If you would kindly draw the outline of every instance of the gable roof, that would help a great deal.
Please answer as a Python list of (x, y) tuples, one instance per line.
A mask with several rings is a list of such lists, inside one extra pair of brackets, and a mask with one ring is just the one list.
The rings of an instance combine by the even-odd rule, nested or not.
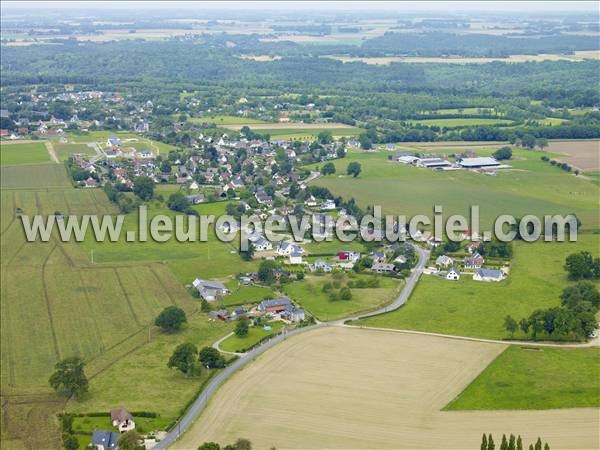
[(476, 270), (476, 272), (480, 277), (485, 278), (491, 278), (498, 279), (502, 278), (502, 273), (500, 270), (494, 269), (485, 269), (481, 268)]
[(111, 410), (110, 413), (111, 417), (111, 421), (115, 421), (116, 420), (120, 422), (123, 422), (127, 420), (133, 420), (133, 418), (129, 411), (123, 407), (119, 407), (121, 408), (116, 408)]
[(118, 439), (120, 435), (115, 432), (100, 430), (94, 430), (92, 436), (91, 444), (95, 446), (101, 446), (106, 449), (117, 448)]

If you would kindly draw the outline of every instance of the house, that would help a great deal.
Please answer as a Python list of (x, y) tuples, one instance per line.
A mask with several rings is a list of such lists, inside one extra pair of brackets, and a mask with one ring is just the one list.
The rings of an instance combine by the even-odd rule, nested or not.
[(202, 203), (204, 200), (204, 194), (198, 193), (200, 194), (189, 195), (185, 197), (188, 202), (193, 205), (196, 205)]
[(355, 262), (359, 260), (360, 258), (360, 253), (355, 251), (347, 250), (346, 251), (342, 251), (338, 252), (338, 259), (341, 261)]
[(120, 147), (122, 144), (122, 142), (118, 137), (114, 136), (109, 136), (107, 142), (107, 146), (110, 147)]
[(98, 185), (98, 181), (91, 177), (88, 177), (84, 182), (84, 187), (87, 188), (96, 188)]
[(303, 248), (302, 250), (299, 246), (286, 242), (281, 242), (277, 250), (278, 255), (283, 256), (288, 256), (293, 253), (303, 253)]
[(334, 210), (336, 209), (336, 205), (334, 200), (330, 199), (326, 199), (321, 205), (320, 208), (323, 210)]
[(333, 267), (325, 261), (321, 259), (317, 259), (314, 263), (314, 264), (310, 265), (309, 268), (311, 271), (315, 271), (330, 272), (333, 270)]
[(396, 271), (396, 267), (392, 264), (377, 262), (372, 265), (371, 270), (372, 271), (378, 273), (393, 273)]
[(291, 252), (289, 256), (289, 264), (302, 264), (303, 262), (302, 257), (302, 253), (299, 251), (294, 250), (294, 251)]
[(248, 239), (252, 244), (255, 250), (260, 252), (263, 251), (268, 251), (272, 250), (273, 247), (271, 242), (262, 236), (252, 236)]
[(371, 257), (375, 263), (384, 263), (386, 259), (386, 254), (382, 251), (373, 251), (370, 256), (372, 256)]
[(247, 311), (246, 310), (244, 307), (240, 306), (234, 309), (230, 317), (233, 319), (235, 319), (246, 316)]
[(258, 203), (263, 205), (272, 206), (273, 201), (271, 196), (268, 195), (265, 191), (261, 190), (260, 190), (255, 193), (255, 197)]
[(135, 424), (134, 420), (132, 416), (127, 409), (122, 407), (120, 408), (115, 408), (110, 411), (111, 422), (113, 426), (117, 428), (120, 432), (124, 432), (129, 431), (135, 429)]
[(485, 261), (482, 255), (481, 255), (477, 252), (472, 255), (472, 256), (465, 258), (464, 263), (465, 270), (466, 269), (477, 269), (481, 268)]
[(301, 321), (305, 319), (305, 311), (302, 309), (294, 307), (291, 308), (282, 312), (281, 315), (282, 318), (289, 320), (293, 322), (297, 322)]
[(435, 266), (446, 267), (450, 266), (454, 264), (454, 262), (453, 258), (449, 257), (446, 255), (442, 255), (437, 258), (435, 264), (437, 265)]
[(230, 318), (228, 311), (225, 309), (219, 309), (221, 310), (216, 310), (210, 311), (208, 315), (213, 319), (225, 321), (229, 320)]
[(199, 293), (202, 298), (208, 301), (214, 301), (222, 296), (230, 293), (229, 289), (226, 288), (224, 284), (218, 281), (208, 280), (202, 280), (198, 278), (193, 281), (193, 286), (197, 289)]
[(478, 281), (492, 281), (497, 282), (503, 280), (503, 275), (502, 271), (495, 269), (487, 269), (479, 268), (473, 276), (473, 280)]
[(260, 312), (273, 314), (274, 313), (279, 313), (294, 307), (290, 299), (286, 297), (280, 297), (282, 298), (270, 299), (261, 301), (257, 308)]
[(456, 281), (460, 279), (460, 271), (457, 269), (453, 267), (447, 273), (445, 278), (448, 280), (452, 280)]
[(101, 450), (116, 449), (120, 435), (116, 432), (100, 430), (94, 430), (92, 435), (91, 444), (95, 449)]
[(398, 157), (396, 160), (401, 163), (406, 164), (412, 164), (412, 165), (416, 164), (419, 160), (419, 158), (414, 156), (406, 155), (405, 155)]

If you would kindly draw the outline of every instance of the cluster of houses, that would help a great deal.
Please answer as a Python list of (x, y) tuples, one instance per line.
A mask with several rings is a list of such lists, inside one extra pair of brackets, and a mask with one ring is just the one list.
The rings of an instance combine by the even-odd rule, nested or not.
[[(483, 256), (476, 252), (468, 256), (464, 257), (462, 265), (465, 271), (472, 275), (473, 280), (477, 281), (496, 282), (502, 281), (506, 278), (507, 274), (506, 270), (491, 268), (484, 268), (485, 260)], [(446, 255), (441, 255), (436, 258), (435, 263), (437, 270), (443, 271), (443, 276), (448, 280), (458, 281), (461, 276), (460, 266), (455, 259)]]
[(460, 155), (454, 155), (454, 159), (450, 160), (447, 156), (430, 154), (417, 156), (413, 153), (407, 152), (401, 152), (396, 154), (389, 159), (407, 165), (436, 170), (461, 170), (494, 171), (498, 169), (506, 169), (512, 167), (502, 163), (492, 157), (482, 157), (475, 155), (472, 151), (468, 151)]

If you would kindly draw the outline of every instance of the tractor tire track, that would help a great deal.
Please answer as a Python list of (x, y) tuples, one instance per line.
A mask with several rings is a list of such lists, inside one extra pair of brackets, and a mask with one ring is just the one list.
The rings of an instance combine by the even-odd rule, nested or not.
[(115, 268), (113, 268), (113, 272), (114, 272), (121, 290), (122, 290), (123, 293), (135, 322), (139, 327), (143, 326), (140, 321), (137, 315), (136, 314), (128, 294), (118, 272)]
[(42, 266), (42, 281), (45, 301), (46, 303), (48, 315), (50, 323), (51, 332), (55, 349), (57, 360), (61, 360), (55, 325), (52, 313), (52, 308), (50, 298), (48, 292), (46, 276), (46, 270), (47, 264), (57, 245), (55, 244), (53, 248), (48, 254), (45, 259)]

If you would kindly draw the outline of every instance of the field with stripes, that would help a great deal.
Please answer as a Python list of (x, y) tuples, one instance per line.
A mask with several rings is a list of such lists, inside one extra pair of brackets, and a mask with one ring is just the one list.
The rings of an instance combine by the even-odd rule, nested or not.
[[(185, 340), (203, 346), (227, 332), (227, 326), (211, 323), (197, 314), (197, 304), (164, 263), (143, 261), (91, 263), (88, 250), (82, 244), (61, 242), (56, 231), (49, 242), (26, 242), (20, 215), (81, 214), (111, 214), (117, 212), (101, 190), (76, 189), (71, 186), (65, 169), (60, 163), (2, 165), (1, 218), (1, 348), (2, 448), (57, 448), (61, 446), (56, 414), (68, 408), (84, 412), (103, 411), (124, 404), (131, 410), (151, 410), (167, 417), (177, 417), (179, 410), (197, 388), (199, 380), (186, 378), (166, 367), (166, 360), (175, 346)], [(84, 358), (91, 391), (85, 400), (68, 405), (49, 388), (48, 380), (57, 361), (75, 355)], [(152, 323), (159, 312), (168, 305), (177, 305), (185, 309), (191, 322), (183, 334), (163, 335)], [(140, 389), (147, 392), (167, 390), (182, 395), (175, 401), (159, 403), (150, 395), (140, 395)]]

